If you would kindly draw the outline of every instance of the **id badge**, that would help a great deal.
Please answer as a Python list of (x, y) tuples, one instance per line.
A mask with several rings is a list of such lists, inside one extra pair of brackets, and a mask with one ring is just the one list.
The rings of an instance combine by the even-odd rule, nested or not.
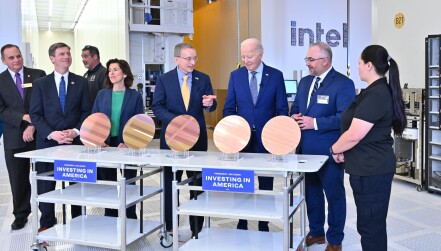
[(317, 103), (320, 104), (329, 104), (329, 96), (327, 95), (318, 95), (317, 98)]
[(22, 83), (22, 88), (28, 88), (32, 87), (32, 83), (24, 83), (23, 85)]

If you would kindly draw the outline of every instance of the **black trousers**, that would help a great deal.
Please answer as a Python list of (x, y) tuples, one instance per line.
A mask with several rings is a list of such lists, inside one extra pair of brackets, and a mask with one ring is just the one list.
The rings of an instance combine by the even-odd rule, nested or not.
[[(116, 181), (117, 179), (117, 169), (111, 168), (99, 168), (99, 172), (102, 180)], [(137, 219), (136, 210), (136, 205), (134, 205), (126, 209), (126, 214), (127, 218), (133, 219)], [(129, 170), (125, 169), (124, 172), (124, 176), (126, 179), (130, 179), (135, 177), (137, 173), (137, 170)], [(105, 216), (118, 217), (118, 209), (111, 209), (105, 208)], [(135, 184), (131, 184), (129, 185), (133, 185)]]
[[(98, 175), (102, 180), (115, 181), (117, 180), (117, 169), (111, 168), (99, 168), (98, 171)], [(134, 205), (128, 208), (127, 207), (126, 214), (127, 218), (133, 219), (137, 219), (136, 210), (136, 205)], [(128, 169), (124, 170), (124, 176), (126, 179), (130, 179), (135, 177), (137, 173), (137, 170), (126, 170)], [(111, 209), (105, 208), (105, 216), (118, 217), (118, 210), (116, 209)], [(118, 141), (118, 137), (111, 137), (110, 140), (110, 144), (108, 144), (112, 147), (116, 147), (119, 145)], [(133, 183), (129, 185), (136, 185)]]
[[(40, 227), (51, 227), (57, 223), (55, 216), (55, 207), (53, 203), (39, 202), (39, 208), (41, 212), (40, 223)], [(39, 195), (55, 190), (56, 185), (56, 181), (49, 181), (37, 180), (37, 192)], [(54, 170), (54, 163), (47, 163), (39, 162), (36, 164), (37, 174), (48, 172)], [(81, 206), (77, 206), (71, 205), (71, 215), (73, 219), (81, 214)], [(76, 184), (71, 182), (70, 184)]]
[[(273, 190), (273, 188), (274, 178), (272, 177), (258, 176), (259, 188), (259, 190)], [(261, 231), (268, 232), (269, 230), (269, 222), (267, 221), (259, 221), (258, 224), (258, 230)], [(246, 220), (240, 219), (237, 225), (237, 229), (247, 230), (248, 228), (248, 221)]]
[(31, 187), (29, 178), (30, 172), (30, 159), (18, 158), (14, 157), (14, 154), (34, 150), (36, 146), (29, 145), (24, 148), (18, 149), (4, 149), (5, 157), (6, 164), (8, 172), (12, 195), (13, 205), (13, 213), (16, 218), (27, 218), (31, 211), (30, 199), (31, 195)]
[[(169, 165), (164, 168), (164, 202), (165, 218), (166, 230), (170, 231), (173, 227), (172, 198), (172, 188), (173, 174), (172, 169)], [(189, 219), (190, 228), (193, 234), (198, 233), (202, 230), (204, 219), (204, 217), (198, 216), (190, 216)], [(176, 179), (178, 182), (182, 181), (183, 171), (176, 171)], [(202, 193), (201, 191), (190, 191), (190, 199), (192, 199), (196, 196)], [(186, 171), (187, 176), (190, 178), (194, 175), (197, 175), (202, 172)], [(191, 182), (190, 185), (195, 185), (200, 186), (202, 183), (202, 178), (198, 178), (195, 182)], [(197, 221), (197, 225), (195, 226), (196, 221)]]
[(352, 188), (357, 211), (357, 228), (358, 232), (361, 236), (361, 243), (363, 251), (387, 251), (387, 242), (386, 221), (391, 191), (392, 180), (394, 175), (392, 172), (388, 174), (369, 176), (360, 176), (350, 175), (350, 184)]

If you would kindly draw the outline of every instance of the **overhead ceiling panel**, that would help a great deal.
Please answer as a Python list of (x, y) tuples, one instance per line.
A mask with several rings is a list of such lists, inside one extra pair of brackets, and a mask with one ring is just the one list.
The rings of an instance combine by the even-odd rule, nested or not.
[[(82, 2), (87, 2), (87, 0), (36, 0), (36, 8), (37, 14), (38, 26), (40, 30), (48, 30), (49, 21), (51, 24), (51, 29), (58, 31), (70, 31), (75, 20), (77, 14), (82, 6)], [(52, 7), (52, 11), (50, 11), (51, 5)]]

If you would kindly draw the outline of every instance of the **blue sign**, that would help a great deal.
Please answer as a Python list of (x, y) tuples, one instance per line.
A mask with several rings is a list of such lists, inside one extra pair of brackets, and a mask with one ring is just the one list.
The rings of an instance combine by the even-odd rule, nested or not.
[(221, 191), (232, 192), (254, 193), (254, 171), (246, 170), (232, 170), (220, 169), (202, 168), (202, 186), (203, 190)]
[(70, 161), (58, 160), (54, 160), (54, 179), (57, 180), (68, 181), (81, 182), (96, 183), (97, 179), (97, 167), (95, 162)]

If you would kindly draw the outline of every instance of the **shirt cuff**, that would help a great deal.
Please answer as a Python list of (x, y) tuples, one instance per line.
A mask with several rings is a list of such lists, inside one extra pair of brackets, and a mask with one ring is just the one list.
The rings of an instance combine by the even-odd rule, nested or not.
[(314, 120), (314, 130), (318, 130), (316, 118), (312, 119)]
[(74, 128), (73, 129), (76, 133), (78, 137), (80, 133), (78, 129)]

